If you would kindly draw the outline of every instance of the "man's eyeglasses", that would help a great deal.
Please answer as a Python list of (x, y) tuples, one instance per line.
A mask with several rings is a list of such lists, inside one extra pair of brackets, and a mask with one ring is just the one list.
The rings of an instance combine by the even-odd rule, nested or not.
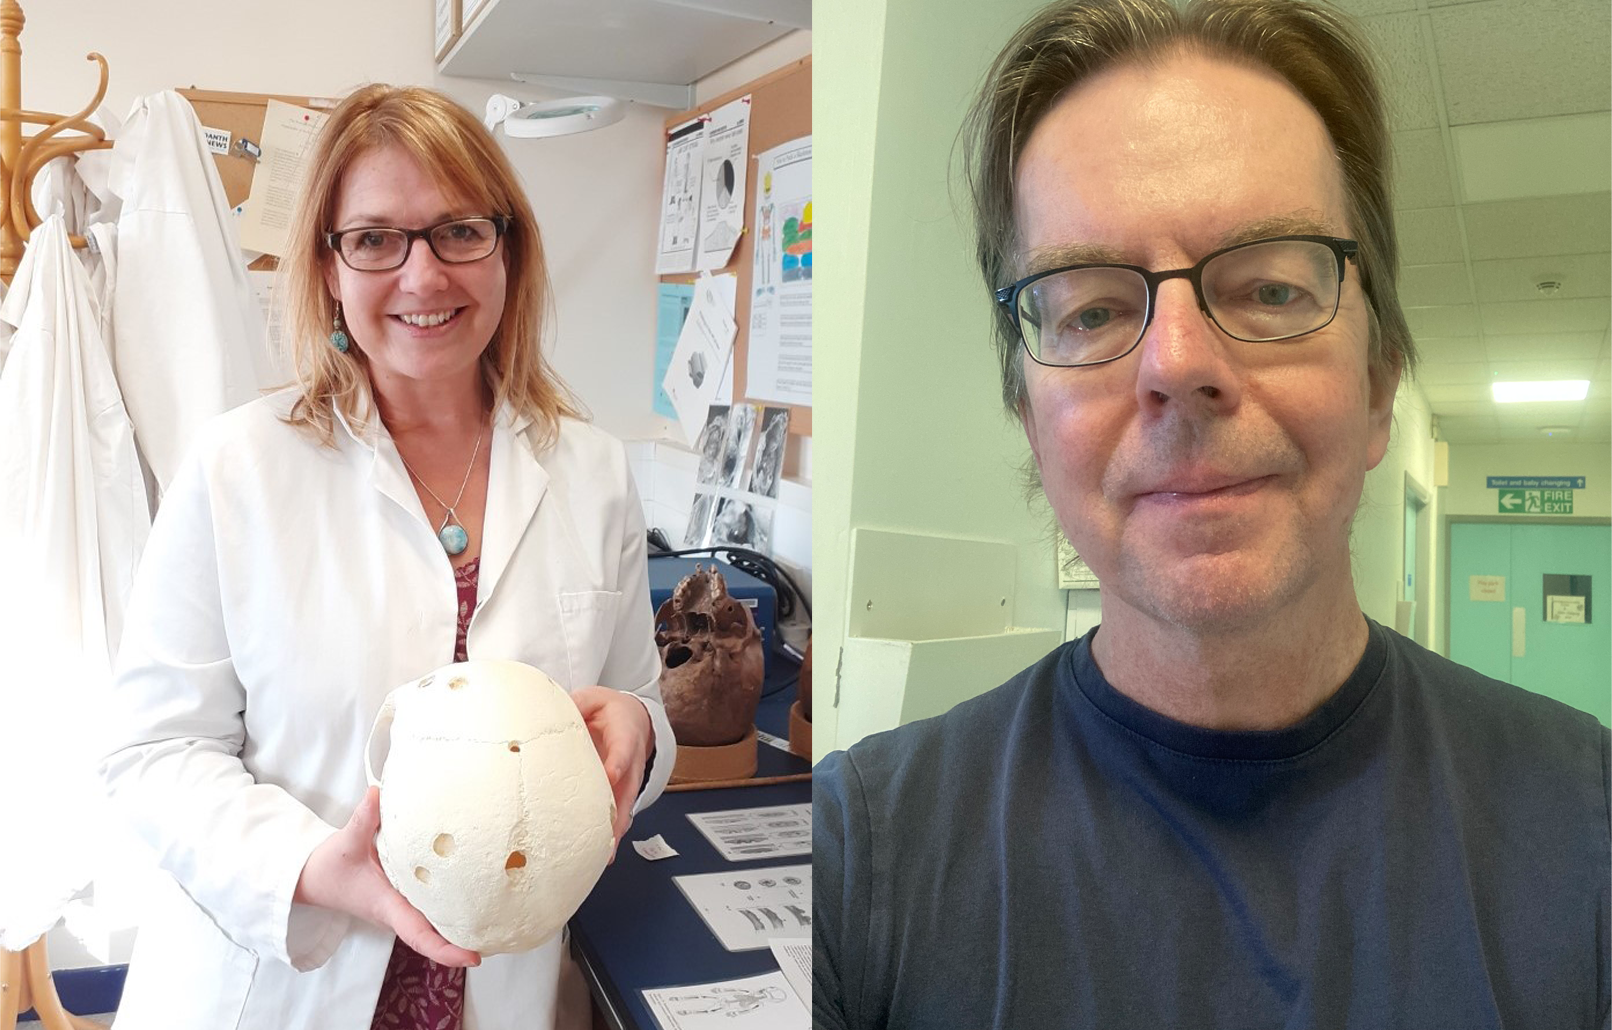
[(325, 234), (326, 242), (351, 269), (362, 271), (386, 271), (401, 267), (407, 260), (415, 240), (424, 239), (440, 262), (455, 264), (477, 261), (490, 255), (496, 247), (499, 238), (508, 231), (512, 220), (507, 216), (496, 216), (453, 219), (420, 229), (375, 226), (357, 227)]
[(1321, 236), (1292, 235), (1259, 240), (1215, 251), (1190, 268), (1154, 272), (1137, 266), (1110, 264), (1073, 265), (1040, 272), (996, 290), (996, 300), (1006, 308), (1030, 357), (1040, 364), (1064, 367), (1100, 364), (1126, 356), (1140, 342), (1154, 315), (1160, 283), (1176, 277), (1191, 280), (1201, 309), (1231, 338), (1249, 342), (1273, 342), (1305, 335), (1327, 326), (1337, 314), (1346, 260), (1357, 257), (1357, 241)]

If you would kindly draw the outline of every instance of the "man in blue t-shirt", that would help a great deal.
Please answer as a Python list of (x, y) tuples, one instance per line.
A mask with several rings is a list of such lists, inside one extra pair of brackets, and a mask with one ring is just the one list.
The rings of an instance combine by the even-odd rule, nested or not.
[(815, 777), (814, 1023), (821, 1028), (1603, 1027), (1608, 1025), (1608, 733), (1592, 717), (1453, 665), (1364, 618), (1352, 584), (1349, 531), (1366, 474), (1385, 456), (1397, 383), (1416, 358), (1397, 294), (1387, 121), (1361, 38), (1330, 9), (1286, 0), (1065, 0), (1039, 13), (1002, 49), (965, 127), (981, 268), (995, 301), (1005, 403), (1022, 421), (1046, 495), (1066, 534), (1102, 583), (1102, 625), (985, 696), (825, 758)]

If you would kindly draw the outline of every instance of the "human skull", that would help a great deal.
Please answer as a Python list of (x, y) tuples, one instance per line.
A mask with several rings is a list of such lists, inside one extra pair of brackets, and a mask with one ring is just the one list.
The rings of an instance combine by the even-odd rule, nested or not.
[(721, 573), (696, 565), (696, 571), (683, 579), (656, 613), (656, 640), (662, 656), (661, 692), (665, 710), (679, 744), (705, 746), (733, 744), (742, 741), (753, 725), (765, 671), (760, 634), (747, 607), (729, 595)]
[(550, 939), (579, 907), (607, 865), (612, 845), (615, 808), (611, 785), (578, 710), (566, 691), (539, 670), (515, 661), (474, 661), (449, 665), (393, 691), (377, 717), (370, 743), (372, 750), (387, 722), (391, 723), (380, 793), (381, 827), (376, 841), (380, 863), (393, 885), (451, 943), (486, 955), (528, 950)]

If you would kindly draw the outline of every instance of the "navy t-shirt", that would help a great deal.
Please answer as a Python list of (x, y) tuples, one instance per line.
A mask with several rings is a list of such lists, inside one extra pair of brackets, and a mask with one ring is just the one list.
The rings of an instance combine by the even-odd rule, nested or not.
[(1590, 715), (1457, 666), (1373, 622), (1360, 666), (1331, 698), (1298, 725), (1275, 731), (1214, 732), (1173, 721), (1117, 693), (1095, 667), (1088, 636), (1058, 649), (1004, 685), (941, 716), (869, 738), (820, 762), (814, 777), (814, 1025), (821, 1028), (1147, 1028), (1492, 1028), (1558, 1030), (1609, 1025), (1609, 732)]

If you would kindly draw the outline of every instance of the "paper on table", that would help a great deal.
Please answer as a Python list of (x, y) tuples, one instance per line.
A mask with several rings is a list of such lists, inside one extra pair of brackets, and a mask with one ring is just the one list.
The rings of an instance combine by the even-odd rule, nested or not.
[(656, 266), (656, 274), (674, 274), (693, 271), (698, 227), (701, 180), (700, 157), (703, 149), (704, 122), (693, 120), (671, 131), (668, 138)]
[(798, 997), (811, 998), (811, 937), (796, 938), (774, 938), (769, 941), (769, 946), (781, 970)]
[(728, 862), (811, 854), (811, 806), (810, 802), (803, 804), (695, 813), (686, 816)]
[(676, 856), (680, 854), (668, 844), (662, 835), (658, 834), (646, 840), (632, 840), (632, 847), (640, 856), (650, 861), (654, 861)]
[(285, 255), (292, 214), (299, 196), (311, 145), (328, 117), (326, 113), (269, 99), (260, 145), (262, 152), (254, 171), (251, 187), (238, 225), (241, 249), (261, 252), (280, 257)]
[(722, 288), (713, 284), (715, 280), (732, 277), (705, 277), (697, 283), (692, 306), (679, 337), (663, 382), (663, 387), (674, 407), (686, 441), (693, 445), (706, 420), (708, 409), (717, 395), (736, 331), (731, 307), (721, 299)]
[(758, 950), (767, 947), (771, 938), (797, 937), (811, 931), (811, 865), (801, 865), (755, 868), (720, 873), (676, 876), (672, 879), (723, 946), (730, 951)]
[(748, 131), (751, 97), (747, 94), (713, 111), (706, 127), (696, 269), (715, 270), (726, 266), (743, 228), (747, 165)]
[(806, 406), (811, 405), (812, 297), (812, 145), (810, 136), (773, 148), (759, 156), (756, 226), (746, 380), (748, 397)]
[(805, 996), (796, 995), (783, 973), (776, 972), (746, 978), (680, 987), (649, 989), (642, 992), (653, 1017), (663, 1030), (807, 1030), (810, 1018)]

